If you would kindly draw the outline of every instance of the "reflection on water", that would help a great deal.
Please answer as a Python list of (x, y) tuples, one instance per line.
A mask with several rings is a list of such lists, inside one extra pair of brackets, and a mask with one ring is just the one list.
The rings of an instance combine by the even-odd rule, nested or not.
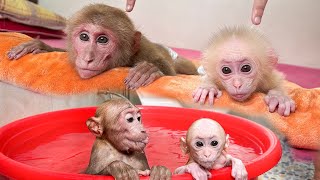
[[(72, 133), (60, 135), (55, 134), (51, 132), (46, 134), (46, 138), (53, 140), (49, 141), (41, 141), (40, 138), (35, 138), (31, 139), (25, 144), (23, 144), (25, 151), (15, 153), (11, 153), (10, 157), (19, 162), (43, 169), (54, 171), (72, 173), (79, 173), (85, 169), (89, 161), (91, 149), (94, 140), (94, 136), (88, 132), (84, 133)], [(146, 153), (150, 166), (157, 165), (164, 165), (171, 169), (172, 171), (179, 166), (184, 165), (187, 161), (187, 156), (182, 154), (179, 144), (180, 137), (184, 137), (187, 131), (179, 131), (167, 129), (160, 127), (147, 127), (150, 141), (146, 148)], [(255, 158), (262, 153), (259, 147), (257, 147), (253, 144), (250, 145), (249, 139), (233, 132), (233, 136), (230, 138), (231, 142), (228, 151), (230, 154), (243, 160), (245, 163)], [(29, 146), (28, 149), (24, 147)]]

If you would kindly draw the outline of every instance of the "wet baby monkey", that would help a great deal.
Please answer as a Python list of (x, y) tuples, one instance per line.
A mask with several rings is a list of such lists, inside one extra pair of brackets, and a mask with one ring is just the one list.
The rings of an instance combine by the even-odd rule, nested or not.
[(140, 109), (135, 106), (127, 99), (119, 94), (109, 93), (121, 97), (119, 98), (112, 98), (102, 104), (98, 107), (94, 116), (89, 118), (86, 122), (86, 124), (91, 133), (96, 136), (96, 138), (91, 151), (90, 162), (85, 172), (86, 174), (105, 175), (111, 175), (117, 180), (139, 180), (139, 175), (148, 176), (149, 174), (151, 180), (171, 180), (171, 173), (169, 169), (163, 166), (154, 166), (150, 169), (144, 150), (148, 142), (148, 135), (142, 123), (142, 119)]
[(198, 88), (193, 93), (193, 98), (195, 102), (205, 103), (206, 99), (208, 99), (209, 104), (213, 104), (215, 98), (219, 98), (222, 94), (221, 90), (225, 90), (234, 100), (241, 102), (249, 99), (254, 92), (262, 92), (267, 94), (264, 99), (270, 112), (277, 112), (283, 116), (288, 116), (295, 111), (296, 106), (294, 101), (287, 95), (283, 88), (284, 78), (282, 74), (275, 69), (278, 61), (278, 57), (265, 36), (256, 29), (244, 26), (236, 26), (234, 27), (226, 27), (213, 36), (211, 44), (203, 54), (202, 65), (205, 71), (202, 82)]
[(190, 173), (195, 180), (206, 180), (211, 177), (210, 170), (222, 168), (228, 166), (232, 166), (232, 170), (231, 175), (237, 180), (246, 180), (248, 176), (246, 169), (242, 161), (227, 154), (226, 149), (229, 145), (229, 135), (225, 133), (225, 132), (221, 125), (215, 121), (207, 118), (203, 118), (193, 122), (188, 130), (186, 135), (186, 139), (182, 137), (180, 140), (180, 146), (183, 152), (184, 153), (189, 155), (189, 159), (186, 165), (179, 167), (175, 170), (175, 174), (179, 174)]

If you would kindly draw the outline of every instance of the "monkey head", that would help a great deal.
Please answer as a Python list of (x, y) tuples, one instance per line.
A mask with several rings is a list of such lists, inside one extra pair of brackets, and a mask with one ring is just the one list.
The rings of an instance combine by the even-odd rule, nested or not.
[(148, 142), (148, 136), (144, 127), (142, 123), (142, 119), (141, 114), (139, 109), (132, 104), (126, 99), (111, 99), (100, 105), (97, 110), (95, 116), (88, 119), (86, 123), (90, 131), (98, 138), (106, 141), (116, 148), (117, 150), (125, 152), (143, 151), (145, 147)]
[(68, 46), (69, 58), (74, 65), (80, 77), (85, 79), (90, 78), (115, 67), (130, 66), (130, 57), (138, 50), (141, 37), (141, 33), (135, 30), (134, 25), (126, 14), (119, 9), (102, 4), (94, 4), (83, 7), (84, 8), (74, 14), (68, 21), (66, 30)]
[(187, 132), (186, 139), (182, 137), (180, 140), (180, 146), (182, 150), (185, 154), (189, 154), (189, 161), (193, 161), (197, 163), (201, 166), (207, 169), (211, 169), (215, 162), (220, 156), (224, 150), (228, 147), (229, 143), (229, 135), (226, 135), (223, 129), (220, 124), (213, 120), (205, 118), (196, 121), (191, 125)]
[(226, 28), (220, 31), (213, 39), (213, 43), (204, 54), (204, 68), (208, 74), (220, 88), (225, 89), (232, 98), (238, 101), (243, 101), (249, 98), (254, 91), (259, 90), (258, 87), (264, 87), (259, 83), (261, 83), (265, 73), (271, 73), (278, 59), (273, 50), (271, 50), (269, 43), (263, 35), (255, 29), (243, 27), (234, 27), (232, 28)]

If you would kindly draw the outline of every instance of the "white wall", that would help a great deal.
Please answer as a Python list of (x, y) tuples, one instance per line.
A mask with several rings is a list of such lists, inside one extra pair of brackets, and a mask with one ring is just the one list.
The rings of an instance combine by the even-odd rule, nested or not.
[[(206, 47), (213, 32), (226, 25), (241, 24), (246, 24), (251, 25), (250, 19), (252, 4), (252, 0), (137, 0), (135, 8), (129, 15), (132, 18), (139, 30), (152, 40), (170, 46), (202, 50)], [(259, 27), (270, 39), (280, 56), (280, 62), (285, 63), (320, 68), (320, 0), (269, 0), (262, 23)], [(68, 17), (74, 12), (87, 4), (95, 2), (101, 2), (124, 9), (126, 0), (39, 0), (41, 5), (62, 15)]]

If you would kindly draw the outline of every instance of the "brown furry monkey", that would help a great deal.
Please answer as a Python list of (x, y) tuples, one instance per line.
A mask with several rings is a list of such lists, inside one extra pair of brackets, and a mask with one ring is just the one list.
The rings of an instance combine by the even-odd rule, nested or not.
[[(102, 4), (92, 4), (85, 7), (73, 15), (68, 21), (66, 30), (68, 47), (69, 59), (73, 64), (81, 78), (90, 78), (110, 69), (117, 67), (131, 67), (129, 74), (125, 80), (127, 87), (133, 89), (150, 84), (155, 80), (163, 75), (190, 74), (197, 74), (196, 68), (193, 63), (180, 57), (175, 52), (172, 57), (167, 49), (160, 45), (151, 42), (138, 31), (135, 28), (132, 22), (125, 12), (119, 9)], [(8, 53), (9, 59), (17, 59), (28, 53), (35, 53), (55, 51), (65, 51), (58, 48), (53, 48), (36, 39), (29, 42), (25, 43), (11, 49)]]
[(194, 91), (193, 96), (194, 101), (203, 104), (208, 96), (209, 104), (213, 104), (215, 98), (218, 98), (222, 95), (220, 90), (225, 89), (228, 94), (236, 101), (245, 101), (255, 92), (259, 91), (267, 94), (264, 98), (270, 112), (274, 112), (277, 111), (281, 115), (286, 116), (295, 111), (295, 102), (288, 96), (286, 94), (283, 88), (283, 75), (275, 69), (278, 59), (278, 57), (271, 46), (267, 39), (256, 29), (243, 26), (238, 27), (230, 27), (222, 29), (222, 30), (213, 36), (212, 43), (203, 55), (203, 66), (205, 73), (202, 84)]
[(187, 132), (186, 139), (181, 137), (180, 142), (180, 146), (183, 152), (189, 155), (189, 159), (186, 165), (180, 167), (175, 170), (175, 174), (190, 173), (194, 179), (199, 180), (206, 180), (212, 177), (209, 171), (213, 169), (218, 169), (222, 168), (226, 166), (232, 166), (232, 171), (231, 175), (237, 180), (245, 180), (248, 178), (248, 174), (244, 165), (240, 159), (235, 158), (228, 154), (227, 154), (226, 150), (229, 145), (229, 136), (224, 130), (219, 123), (211, 119), (206, 118), (202, 118), (194, 122), (190, 127)]
[(118, 94), (122, 98), (113, 98), (105, 102), (98, 107), (94, 116), (88, 119), (86, 122), (88, 129), (97, 137), (92, 148), (89, 165), (84, 173), (89, 174), (111, 175), (118, 180), (139, 180), (139, 175), (147, 176), (150, 175), (150, 179), (154, 180), (158, 180), (162, 179), (167, 180), (171, 179), (171, 173), (169, 169), (163, 166), (153, 166), (151, 170), (150, 170), (144, 150), (148, 141), (148, 135), (143, 125), (140, 110), (124, 97)]

